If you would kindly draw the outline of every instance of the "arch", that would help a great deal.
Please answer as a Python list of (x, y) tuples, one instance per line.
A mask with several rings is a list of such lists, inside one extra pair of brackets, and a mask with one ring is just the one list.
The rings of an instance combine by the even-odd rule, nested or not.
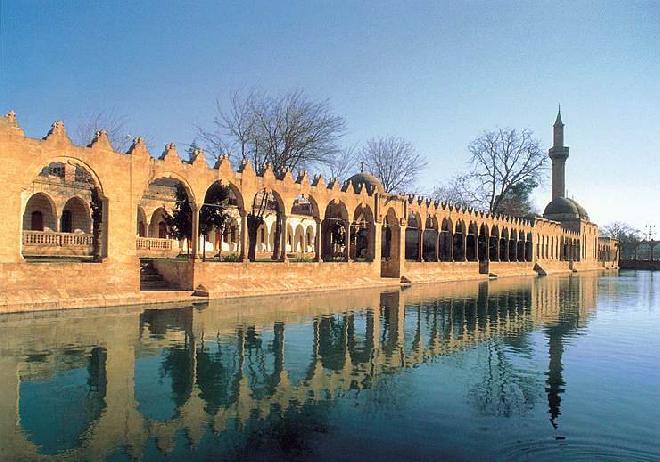
[(311, 217), (315, 218), (319, 218), (320, 214), (317, 202), (312, 195), (299, 194), (294, 200), (292, 206), (290, 210), (290, 215), (298, 215)]
[(534, 261), (533, 260), (533, 236), (531, 232), (528, 232), (526, 236), (525, 245), (525, 261), (530, 262)]
[(440, 236), (440, 261), (451, 261), (453, 257), (452, 258), (453, 248), (453, 224), (451, 218), (444, 218), (441, 223)]
[(455, 226), (453, 238), (453, 261), (465, 261), (465, 241), (466, 229), (464, 221), (459, 219), (456, 223)]
[(316, 236), (315, 235), (315, 227), (311, 225), (308, 225), (305, 232), (305, 252), (313, 252), (314, 250)]
[(418, 212), (410, 211), (407, 218), (407, 225), (405, 231), (405, 260), (421, 260), (420, 249), (420, 243), (422, 227), (421, 215)]
[(524, 232), (521, 230), (517, 232), (516, 253), (516, 260), (521, 262), (526, 260), (525, 255), (525, 236)]
[(500, 261), (509, 261), (509, 232), (508, 228), (503, 228), (500, 238), (499, 243), (499, 251)]
[(322, 232), (321, 234), (323, 242), (322, 249), (322, 259), (325, 261), (348, 261), (350, 254), (349, 220), (348, 213), (345, 203), (341, 201), (333, 200), (327, 206), (322, 224)]
[(58, 257), (63, 256), (89, 258), (99, 261), (106, 256), (107, 240), (105, 236), (107, 229), (107, 200), (103, 194), (103, 188), (95, 171), (79, 159), (65, 156), (56, 156), (36, 172), (31, 189), (38, 191), (46, 184), (50, 192), (67, 201), (60, 209), (54, 205), (54, 200), (47, 194), (39, 192), (37, 197), (27, 201), (23, 216), (23, 229), (27, 231), (32, 227), (39, 228), (43, 231), (58, 231), (64, 233), (84, 234), (84, 236), (61, 236), (57, 237), (32, 234), (23, 236), (23, 255), (50, 257)]
[(88, 205), (78, 196), (73, 196), (65, 202), (60, 220), (60, 232), (67, 233), (78, 233), (91, 234), (91, 213)]
[(401, 257), (404, 250), (401, 247), (401, 228), (399, 220), (394, 209), (390, 207), (385, 215), (381, 232), (381, 277), (394, 277), (399, 278), (401, 275)]
[(466, 261), (478, 261), (478, 235), (479, 233), (477, 225), (475, 222), (470, 222), (467, 232), (466, 241)]
[(478, 243), (477, 256), (479, 261), (489, 261), (489, 231), (487, 225), (483, 222), (479, 228)]
[(351, 241), (350, 245), (351, 259), (358, 261), (373, 261), (375, 252), (375, 230), (373, 213), (369, 205), (362, 203), (356, 207), (353, 216), (353, 220), (351, 224)]
[[(57, 231), (57, 218), (56, 206), (52, 198), (46, 193), (39, 192), (32, 195), (28, 200), (25, 206), (23, 217), (23, 231)], [(36, 214), (40, 214), (40, 223), (35, 222), (34, 218), (39, 219)]]
[(436, 261), (439, 259), (438, 248), (438, 244), (439, 232), (437, 219), (433, 216), (428, 216), (426, 220), (425, 227), (423, 234), (422, 255), (424, 261)]
[(159, 207), (153, 212), (150, 220), (148, 226), (148, 236), (155, 238), (169, 238), (170, 234), (166, 219), (169, 214), (164, 207)]
[(286, 220), (284, 203), (279, 193), (275, 190), (271, 188), (262, 188), (255, 193), (252, 198), (249, 207), (244, 211), (247, 215), (247, 227), (248, 249), (247, 256), (250, 261), (256, 261), (257, 244), (259, 239), (258, 233), (264, 223), (271, 222), (268, 243), (269, 241), (270, 260), (282, 260), (286, 259), (286, 233), (287, 229), (283, 226)]
[(142, 237), (147, 237), (148, 229), (148, 223), (144, 209), (138, 205), (137, 210), (137, 225), (136, 232), (137, 236)]
[(499, 229), (497, 225), (493, 225), (490, 232), (489, 245), (489, 261), (499, 261), (499, 240), (500, 236)]

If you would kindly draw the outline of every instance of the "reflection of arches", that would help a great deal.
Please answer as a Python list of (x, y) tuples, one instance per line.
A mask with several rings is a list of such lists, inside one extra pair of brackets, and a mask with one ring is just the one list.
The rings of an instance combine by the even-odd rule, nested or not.
[(44, 231), (57, 231), (56, 208), (53, 200), (46, 193), (36, 193), (30, 197), (25, 207), (23, 218), (23, 230)]
[(83, 233), (87, 234), (91, 233), (91, 215), (88, 205), (76, 195), (67, 201), (64, 207), (60, 221), (60, 231), (66, 233)]
[(67, 363), (74, 365), (66, 370), (59, 370), (50, 377), (22, 380), (19, 386), (19, 418), (21, 427), (37, 447), (40, 453), (50, 455), (81, 447), (83, 436), (102, 415), (106, 406), (106, 363), (107, 353), (104, 348), (97, 347), (87, 352), (72, 349), (67, 351)]

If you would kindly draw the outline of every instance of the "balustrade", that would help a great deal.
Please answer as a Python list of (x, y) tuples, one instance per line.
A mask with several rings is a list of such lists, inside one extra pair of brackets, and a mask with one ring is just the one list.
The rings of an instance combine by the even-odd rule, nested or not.
[(44, 231), (23, 231), (23, 240), (24, 254), (32, 256), (49, 256), (53, 255), (84, 256), (92, 255), (94, 239), (91, 234), (79, 233), (68, 233)]

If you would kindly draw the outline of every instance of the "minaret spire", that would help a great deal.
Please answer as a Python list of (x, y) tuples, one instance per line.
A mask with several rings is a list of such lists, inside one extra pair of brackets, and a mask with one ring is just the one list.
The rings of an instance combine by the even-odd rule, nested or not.
[(564, 125), (561, 119), (561, 109), (560, 105), (556, 119), (553, 125), (553, 145), (549, 151), (549, 156), (552, 160), (552, 197), (553, 201), (558, 198), (565, 198), (565, 162), (569, 155), (569, 148), (564, 145)]

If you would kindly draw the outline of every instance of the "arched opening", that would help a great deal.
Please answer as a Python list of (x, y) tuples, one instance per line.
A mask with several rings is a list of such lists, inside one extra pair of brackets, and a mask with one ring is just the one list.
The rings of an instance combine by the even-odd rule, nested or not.
[(516, 230), (512, 230), (509, 238), (508, 247), (508, 260), (513, 262), (517, 261), (517, 240), (518, 234)]
[(533, 237), (531, 232), (529, 232), (526, 237), (525, 246), (525, 259), (528, 263), (533, 261)]
[(305, 252), (314, 252), (316, 236), (315, 238), (315, 230), (313, 226), (309, 225), (306, 230), (305, 237)]
[(374, 257), (374, 221), (372, 212), (369, 206), (365, 204), (360, 204), (355, 210), (351, 227), (351, 259), (357, 261), (373, 261)]
[(56, 258), (63, 257), (98, 261), (106, 255), (104, 216), (106, 208), (100, 184), (91, 171), (73, 158), (66, 161), (52, 162), (41, 170), (31, 185), (34, 192), (28, 199), (23, 212), (22, 229), (22, 253), (24, 257)]
[(344, 203), (333, 200), (326, 209), (324, 218), (322, 224), (322, 236), (323, 240), (322, 253), (322, 259), (327, 262), (338, 261), (349, 261), (350, 248), (348, 212)]
[(440, 257), (441, 261), (451, 261), (453, 257), (452, 258), (453, 246), (453, 227), (451, 219), (445, 218), (441, 221), (440, 240)]
[(453, 261), (465, 261), (465, 225), (462, 220), (458, 220), (456, 224), (453, 237)]
[[(278, 193), (271, 189), (264, 188), (256, 193), (253, 198), (251, 207), (247, 211), (248, 253), (248, 259), (252, 261), (269, 259), (272, 260), (282, 260), (286, 259), (286, 230), (284, 226), (285, 217), (284, 214), (284, 206), (281, 198)], [(263, 230), (263, 237), (268, 236), (268, 244), (262, 253), (257, 253), (258, 235), (259, 230)]]
[(438, 230), (437, 221), (431, 217), (427, 217), (425, 228), (423, 235), (423, 261), (438, 261), (438, 253), (437, 244), (439, 232)]
[(404, 250), (401, 247), (401, 226), (393, 208), (389, 208), (383, 222), (382, 230), (381, 253), (381, 277), (392, 277), (399, 278), (401, 275), (401, 257)]
[(488, 229), (486, 225), (482, 223), (479, 230), (478, 241), (478, 257), (479, 261), (488, 261), (489, 257), (489, 236)]
[(53, 199), (45, 193), (36, 193), (30, 197), (25, 207), (23, 222), (23, 229), (31, 231), (57, 231), (55, 205)]
[(517, 246), (517, 254), (516, 252), (517, 261), (524, 261), (526, 260), (525, 255), (525, 236), (523, 231), (519, 231), (518, 233)]
[(194, 199), (187, 185), (182, 181), (176, 178), (157, 178), (150, 182), (140, 201), (139, 206), (145, 210), (153, 210), (148, 227), (149, 241), (138, 238), (137, 245), (140, 256), (145, 257), (149, 256), (172, 257), (182, 252), (193, 258), (196, 253), (193, 235), (193, 214), (196, 209)]
[(468, 233), (466, 239), (466, 259), (469, 261), (477, 261), (478, 257), (478, 250), (477, 244), (478, 234), (477, 223), (471, 222), (468, 228)]
[(407, 222), (407, 226), (405, 232), (405, 259), (416, 261), (420, 260), (420, 244), (421, 224), (421, 220), (418, 214), (410, 212)]
[(148, 223), (144, 209), (138, 205), (137, 210), (137, 226), (136, 233), (138, 237), (147, 237), (148, 227)]
[(489, 261), (499, 261), (499, 231), (498, 226), (494, 225), (491, 230), (489, 242)]
[(507, 228), (504, 228), (499, 242), (499, 253), (501, 261), (509, 261), (509, 232)]
[(68, 200), (64, 206), (60, 221), (60, 231), (66, 233), (83, 233), (87, 234), (91, 233), (91, 217), (90, 212), (86, 204), (79, 197), (75, 196)]
[(201, 251), (203, 260), (207, 260), (207, 255), (211, 255), (213, 259), (223, 259), (223, 251), (231, 253), (224, 260), (231, 261), (241, 261), (245, 250), (241, 248), (241, 225), (244, 212), (242, 206), (243, 202), (239, 192), (233, 187), (224, 185), (221, 181), (216, 181), (207, 188), (199, 213), (199, 251)]

